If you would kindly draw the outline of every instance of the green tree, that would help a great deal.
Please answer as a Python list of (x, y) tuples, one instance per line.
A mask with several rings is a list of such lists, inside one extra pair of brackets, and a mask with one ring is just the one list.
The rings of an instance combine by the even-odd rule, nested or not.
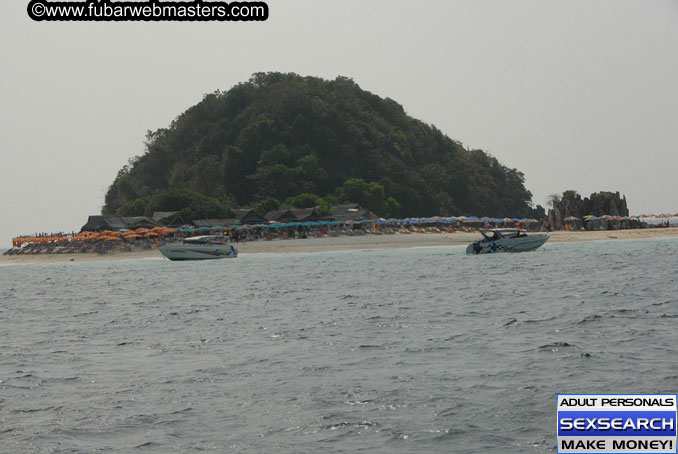
[(256, 203), (254, 209), (258, 214), (262, 215), (262, 216), (271, 211), (279, 210), (281, 205), (280, 201), (278, 199), (271, 197), (267, 198), (267, 199), (260, 201)]
[(183, 218), (191, 221), (204, 218), (227, 218), (235, 216), (233, 210), (215, 199), (196, 192), (189, 189), (175, 189), (160, 192), (151, 197), (147, 205), (147, 213), (152, 213), (158, 211), (178, 211)]
[(401, 207), (400, 203), (393, 197), (389, 197), (386, 201), (387, 212), (386, 213), (388, 217), (395, 218), (400, 218)]
[(322, 198), (314, 194), (303, 193), (297, 196), (286, 199), (283, 205), (293, 208), (310, 208), (320, 206), (323, 202)]
[(400, 204), (392, 197), (390, 197), (391, 201), (389, 206), (386, 201), (384, 187), (376, 182), (367, 182), (358, 178), (354, 178), (345, 181), (343, 185), (337, 189), (338, 198), (340, 202), (345, 203), (352, 202), (360, 205), (381, 216), (388, 216), (391, 212), (391, 210), (400, 211)]
[(141, 198), (143, 199), (137, 199), (133, 201), (127, 202), (121, 207), (116, 211), (116, 215), (122, 217), (126, 217), (143, 216), (146, 214), (148, 199)]

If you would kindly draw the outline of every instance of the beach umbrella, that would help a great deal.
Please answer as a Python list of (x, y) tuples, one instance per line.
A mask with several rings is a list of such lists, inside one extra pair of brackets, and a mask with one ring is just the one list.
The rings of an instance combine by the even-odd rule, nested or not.
[(574, 216), (570, 216), (566, 218), (565, 217), (564, 221), (576, 221), (581, 220), (581, 219)]

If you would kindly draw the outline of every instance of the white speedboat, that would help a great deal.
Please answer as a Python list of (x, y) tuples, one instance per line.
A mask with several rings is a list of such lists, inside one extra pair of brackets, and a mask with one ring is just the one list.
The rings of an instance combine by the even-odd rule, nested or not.
[(482, 254), (500, 252), (523, 252), (534, 251), (545, 243), (550, 238), (545, 234), (538, 234), (528, 235), (526, 230), (514, 228), (502, 228), (498, 229), (481, 230), (480, 232), (483, 236), (483, 238), (468, 245), (466, 252), (468, 254)]
[(215, 235), (200, 236), (185, 238), (182, 243), (173, 245), (166, 245), (159, 248), (160, 252), (166, 257), (171, 260), (197, 260), (210, 259), (233, 258), (238, 257), (238, 251), (236, 247), (231, 244), (226, 244), (225, 238)]

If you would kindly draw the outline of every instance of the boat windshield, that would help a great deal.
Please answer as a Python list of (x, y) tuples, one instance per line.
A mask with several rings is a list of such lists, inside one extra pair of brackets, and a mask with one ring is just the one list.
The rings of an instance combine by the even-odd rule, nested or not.
[(526, 231), (521, 229), (491, 229), (493, 230), (481, 231), (482, 235), (487, 239), (491, 241), (495, 241), (504, 238), (524, 237), (527, 236)]
[(217, 236), (210, 235), (208, 236), (201, 236), (185, 238), (182, 243), (193, 244), (221, 244), (225, 242), (225, 238)]

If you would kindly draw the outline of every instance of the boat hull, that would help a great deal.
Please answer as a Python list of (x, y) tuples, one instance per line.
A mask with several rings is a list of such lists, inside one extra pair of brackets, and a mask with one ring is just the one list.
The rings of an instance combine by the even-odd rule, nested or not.
[(533, 251), (537, 249), (547, 242), (549, 238), (547, 234), (537, 234), (528, 236), (508, 238), (504, 238), (494, 241), (484, 239), (475, 242), (469, 245), (466, 250), (466, 254), (483, 254), (501, 252), (512, 252), (512, 253)]
[(185, 244), (179, 244), (175, 245), (168, 245), (160, 247), (159, 251), (167, 258), (174, 261), (181, 260), (205, 260), (229, 258), (234, 258), (238, 256), (238, 250), (232, 244), (211, 244), (205, 245), (197, 244), (193, 245)]

